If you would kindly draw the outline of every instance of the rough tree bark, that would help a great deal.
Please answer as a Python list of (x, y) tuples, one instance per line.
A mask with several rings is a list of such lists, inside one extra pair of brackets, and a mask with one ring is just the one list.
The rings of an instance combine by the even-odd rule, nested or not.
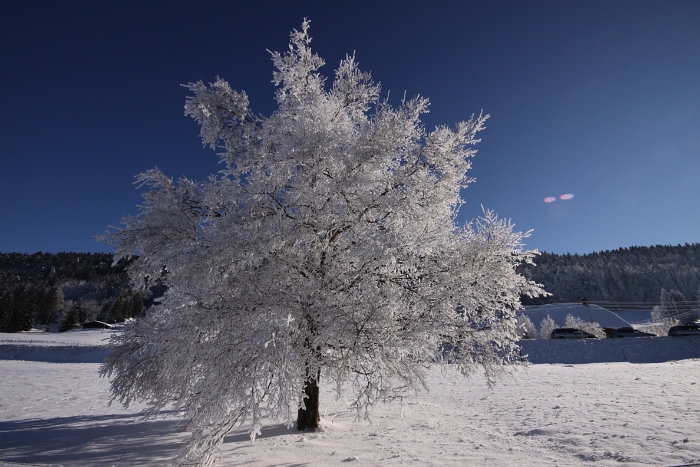
[(299, 432), (308, 429), (316, 430), (320, 421), (319, 408), (319, 388), (317, 379), (311, 378), (305, 384), (305, 393), (307, 397), (305, 399), (305, 408), (299, 408), (297, 424)]

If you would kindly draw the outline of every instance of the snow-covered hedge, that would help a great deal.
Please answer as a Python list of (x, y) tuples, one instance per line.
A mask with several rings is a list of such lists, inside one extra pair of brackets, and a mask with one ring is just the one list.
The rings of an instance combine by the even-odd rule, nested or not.
[(548, 315), (541, 321), (539, 334), (542, 339), (551, 339), (551, 334), (553, 330), (557, 328), (556, 322), (552, 319), (550, 315)]
[(600, 338), (602, 337), (606, 337), (605, 333), (599, 324), (594, 322), (588, 322), (569, 314), (566, 319), (564, 327), (567, 328), (574, 328), (594, 335)]
[(664, 336), (668, 335), (668, 332), (671, 327), (680, 324), (679, 320), (673, 319), (665, 319), (651, 323), (635, 325), (637, 326), (635, 327), (641, 331), (655, 334), (658, 336)]
[(536, 328), (529, 316), (522, 314), (516, 316), (517, 328), (517, 333), (521, 339), (537, 339), (538, 335)]

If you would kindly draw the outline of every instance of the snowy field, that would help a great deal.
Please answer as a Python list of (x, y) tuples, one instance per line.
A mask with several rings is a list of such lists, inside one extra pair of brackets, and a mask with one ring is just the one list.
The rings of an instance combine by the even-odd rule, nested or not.
[[(469, 380), (436, 371), (430, 375), (431, 392), (408, 395), (402, 404), (377, 405), (370, 421), (357, 421), (348, 408), (349, 400), (336, 400), (327, 386), (322, 394), (321, 411), (324, 415), (320, 433), (300, 433), (271, 422), (252, 446), (244, 427), (226, 437), (218, 466), (432, 465), (475, 466), (557, 466), (652, 465), (657, 466), (700, 465), (700, 359), (693, 358), (657, 363), (631, 363), (612, 359), (610, 363), (568, 364), (537, 364), (519, 371), (490, 390), (479, 376)], [(179, 424), (173, 413), (148, 422), (139, 418), (139, 406), (125, 410), (117, 405), (107, 406), (110, 382), (96, 375), (100, 363), (52, 363), (44, 361), (5, 360), (13, 349), (0, 351), (0, 461), (71, 466), (145, 466), (168, 465), (186, 434), (176, 432)], [(85, 351), (103, 344), (100, 330), (57, 334), (0, 334), (0, 345), (35, 346), (34, 359), (63, 347), (83, 347)], [(700, 347), (700, 338), (659, 338), (649, 340), (679, 346), (668, 355), (683, 358), (680, 353)], [(567, 353), (559, 346), (584, 343), (537, 341), (538, 358), (543, 359), (549, 343), (551, 356)], [(80, 361), (78, 352), (65, 357), (70, 361)], [(600, 340), (616, 352), (609, 340)], [(585, 354), (572, 349), (569, 354)], [(605, 353), (602, 347), (593, 353)]]

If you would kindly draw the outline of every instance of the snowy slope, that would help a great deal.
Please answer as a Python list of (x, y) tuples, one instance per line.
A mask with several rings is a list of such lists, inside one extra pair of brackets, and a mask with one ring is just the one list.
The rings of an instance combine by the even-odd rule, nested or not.
[(56, 363), (100, 363), (104, 361), (108, 353), (107, 346), (71, 345), (52, 345), (30, 344), (0, 344), (0, 359), (5, 360), (17, 360), (34, 361)]
[(674, 337), (662, 336), (662, 337), (598, 339), (578, 339), (562, 340), (558, 339), (538, 340), (523, 340), (519, 341), (522, 355), (527, 355), (529, 362), (536, 364), (574, 364), (620, 362), (643, 363), (658, 363), (691, 358), (700, 358), (700, 336), (686, 337)]
[[(434, 370), (429, 377), (431, 392), (407, 395), (402, 404), (377, 405), (370, 421), (359, 420), (348, 410), (349, 398), (335, 399), (329, 387), (322, 387), (323, 430), (316, 433), (298, 433), (271, 421), (255, 444), (251, 446), (244, 427), (228, 435), (222, 450), (221, 466), (307, 465), (312, 466), (437, 465), (460, 466), (584, 466), (639, 465), (670, 466), (700, 462), (700, 359), (660, 363), (636, 364), (625, 362), (571, 365), (538, 364), (519, 371), (490, 390), (480, 376), (467, 380), (455, 375), (443, 375)], [(173, 413), (149, 422), (139, 418), (140, 405), (124, 409), (119, 405), (106, 406), (110, 382), (97, 376), (98, 363), (54, 363), (0, 360), (0, 460), (70, 466), (145, 466), (168, 465), (186, 434), (176, 432), (179, 424)], [(678, 339), (636, 339), (640, 341), (700, 346), (700, 338)], [(550, 345), (551, 354), (565, 354), (563, 344), (592, 345), (578, 341), (533, 341)], [(94, 346), (91, 335), (85, 332), (86, 350)], [(569, 346), (570, 353), (581, 353), (581, 347)]]
[(111, 336), (118, 331), (90, 329), (91, 330), (79, 330), (60, 333), (31, 332), (13, 333), (0, 333), (0, 359), (7, 360), (21, 360), (57, 363), (102, 363), (106, 357), (108, 350), (106, 346)]
[[(405, 397), (403, 411), (400, 404), (376, 406), (371, 422), (354, 420), (346, 399), (335, 401), (327, 388), (323, 394), (324, 430), (319, 433), (299, 433), (274, 424), (263, 430), (263, 435), (251, 447), (244, 428), (227, 437), (219, 466), (311, 465), (400, 465), (509, 466), (532, 465), (667, 465), (700, 462), (700, 409), (697, 404), (700, 381), (700, 361), (687, 360), (675, 363), (639, 365), (623, 363), (569, 366), (537, 365), (489, 390), (481, 379), (465, 380), (433, 373), (430, 378), (432, 392)], [(0, 409), (0, 459), (22, 462), (59, 463), (68, 466), (113, 465), (117, 466), (164, 465), (176, 452), (181, 437), (174, 419), (147, 421), (137, 419), (138, 406), (128, 410), (104, 405), (109, 383), (96, 377), (97, 364), (59, 364), (1, 361), (0, 365), (2, 402)]]
[(643, 323), (647, 323), (652, 321), (652, 309), (627, 309), (625, 310), (617, 310), (614, 312), (623, 319), (628, 322), (632, 324)]
[(89, 346), (106, 345), (113, 334), (121, 332), (120, 330), (85, 329), (87, 330), (76, 330), (58, 333), (53, 333), (34, 330), (30, 332), (10, 333), (0, 333), (0, 344), (30, 344), (53, 345), (69, 346), (76, 345), (85, 345)]
[[(622, 339), (549, 340), (521, 340), (522, 355), (527, 355), (530, 362), (536, 364), (550, 364), (554, 363), (571, 364), (616, 362), (655, 363), (692, 358), (700, 358), (700, 338), (690, 337), (680, 338), (663, 336), (652, 338)], [(26, 333), (8, 334), (0, 333), (0, 360), (20, 360), (55, 363), (102, 363), (108, 352), (108, 339), (114, 332), (103, 332), (99, 330), (86, 330), (63, 333)]]

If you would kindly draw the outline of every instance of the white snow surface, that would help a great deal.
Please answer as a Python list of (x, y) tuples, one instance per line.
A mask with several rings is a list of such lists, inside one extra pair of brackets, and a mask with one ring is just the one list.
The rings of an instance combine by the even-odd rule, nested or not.
[(632, 324), (643, 323), (648, 323), (653, 321), (652, 314), (652, 309), (627, 309), (623, 310), (618, 310), (614, 312), (628, 322)]
[(116, 329), (96, 329), (76, 330), (58, 333), (33, 330), (29, 332), (11, 333), (0, 333), (0, 344), (27, 344), (48, 345), (69, 346), (73, 345), (82, 346), (106, 345), (113, 334), (121, 332), (121, 328)]
[(121, 331), (88, 329), (55, 333), (37, 332), (37, 331), (17, 333), (0, 333), (0, 359), (7, 360), (17, 360), (38, 361), (56, 363), (102, 363), (109, 352), (106, 346), (113, 333)]
[[(700, 338), (602, 339), (598, 341), (536, 341), (539, 359), (551, 356), (609, 352), (611, 362), (586, 364), (537, 364), (521, 369), (489, 390), (482, 378), (465, 379), (457, 375), (434, 370), (429, 377), (430, 391), (409, 395), (400, 403), (376, 405), (369, 420), (357, 420), (345, 398), (336, 399), (333, 391), (322, 383), (322, 428), (317, 432), (299, 433), (271, 420), (252, 446), (245, 426), (237, 429), (226, 437), (217, 466), (339, 466), (350, 465), (507, 466), (536, 465), (546, 466), (635, 465), (670, 466), (700, 464), (700, 359), (694, 358), (642, 364), (614, 360), (615, 345), (648, 344), (652, 354), (667, 346), (666, 358), (684, 358), (700, 347)], [(169, 465), (186, 433), (178, 433), (178, 415), (170, 412), (156, 419), (142, 420), (139, 405), (124, 409), (116, 403), (108, 407), (109, 381), (96, 375), (100, 363), (51, 363), (44, 361), (9, 360), (0, 352), (0, 457), (0, 463), (55, 464), (66, 466), (146, 466)], [(100, 329), (64, 334), (45, 334), (41, 353), (46, 355), (63, 347), (79, 347), (86, 351), (102, 343)], [(15, 338), (14, 345), (36, 346), (33, 333), (0, 334), (2, 344)]]

